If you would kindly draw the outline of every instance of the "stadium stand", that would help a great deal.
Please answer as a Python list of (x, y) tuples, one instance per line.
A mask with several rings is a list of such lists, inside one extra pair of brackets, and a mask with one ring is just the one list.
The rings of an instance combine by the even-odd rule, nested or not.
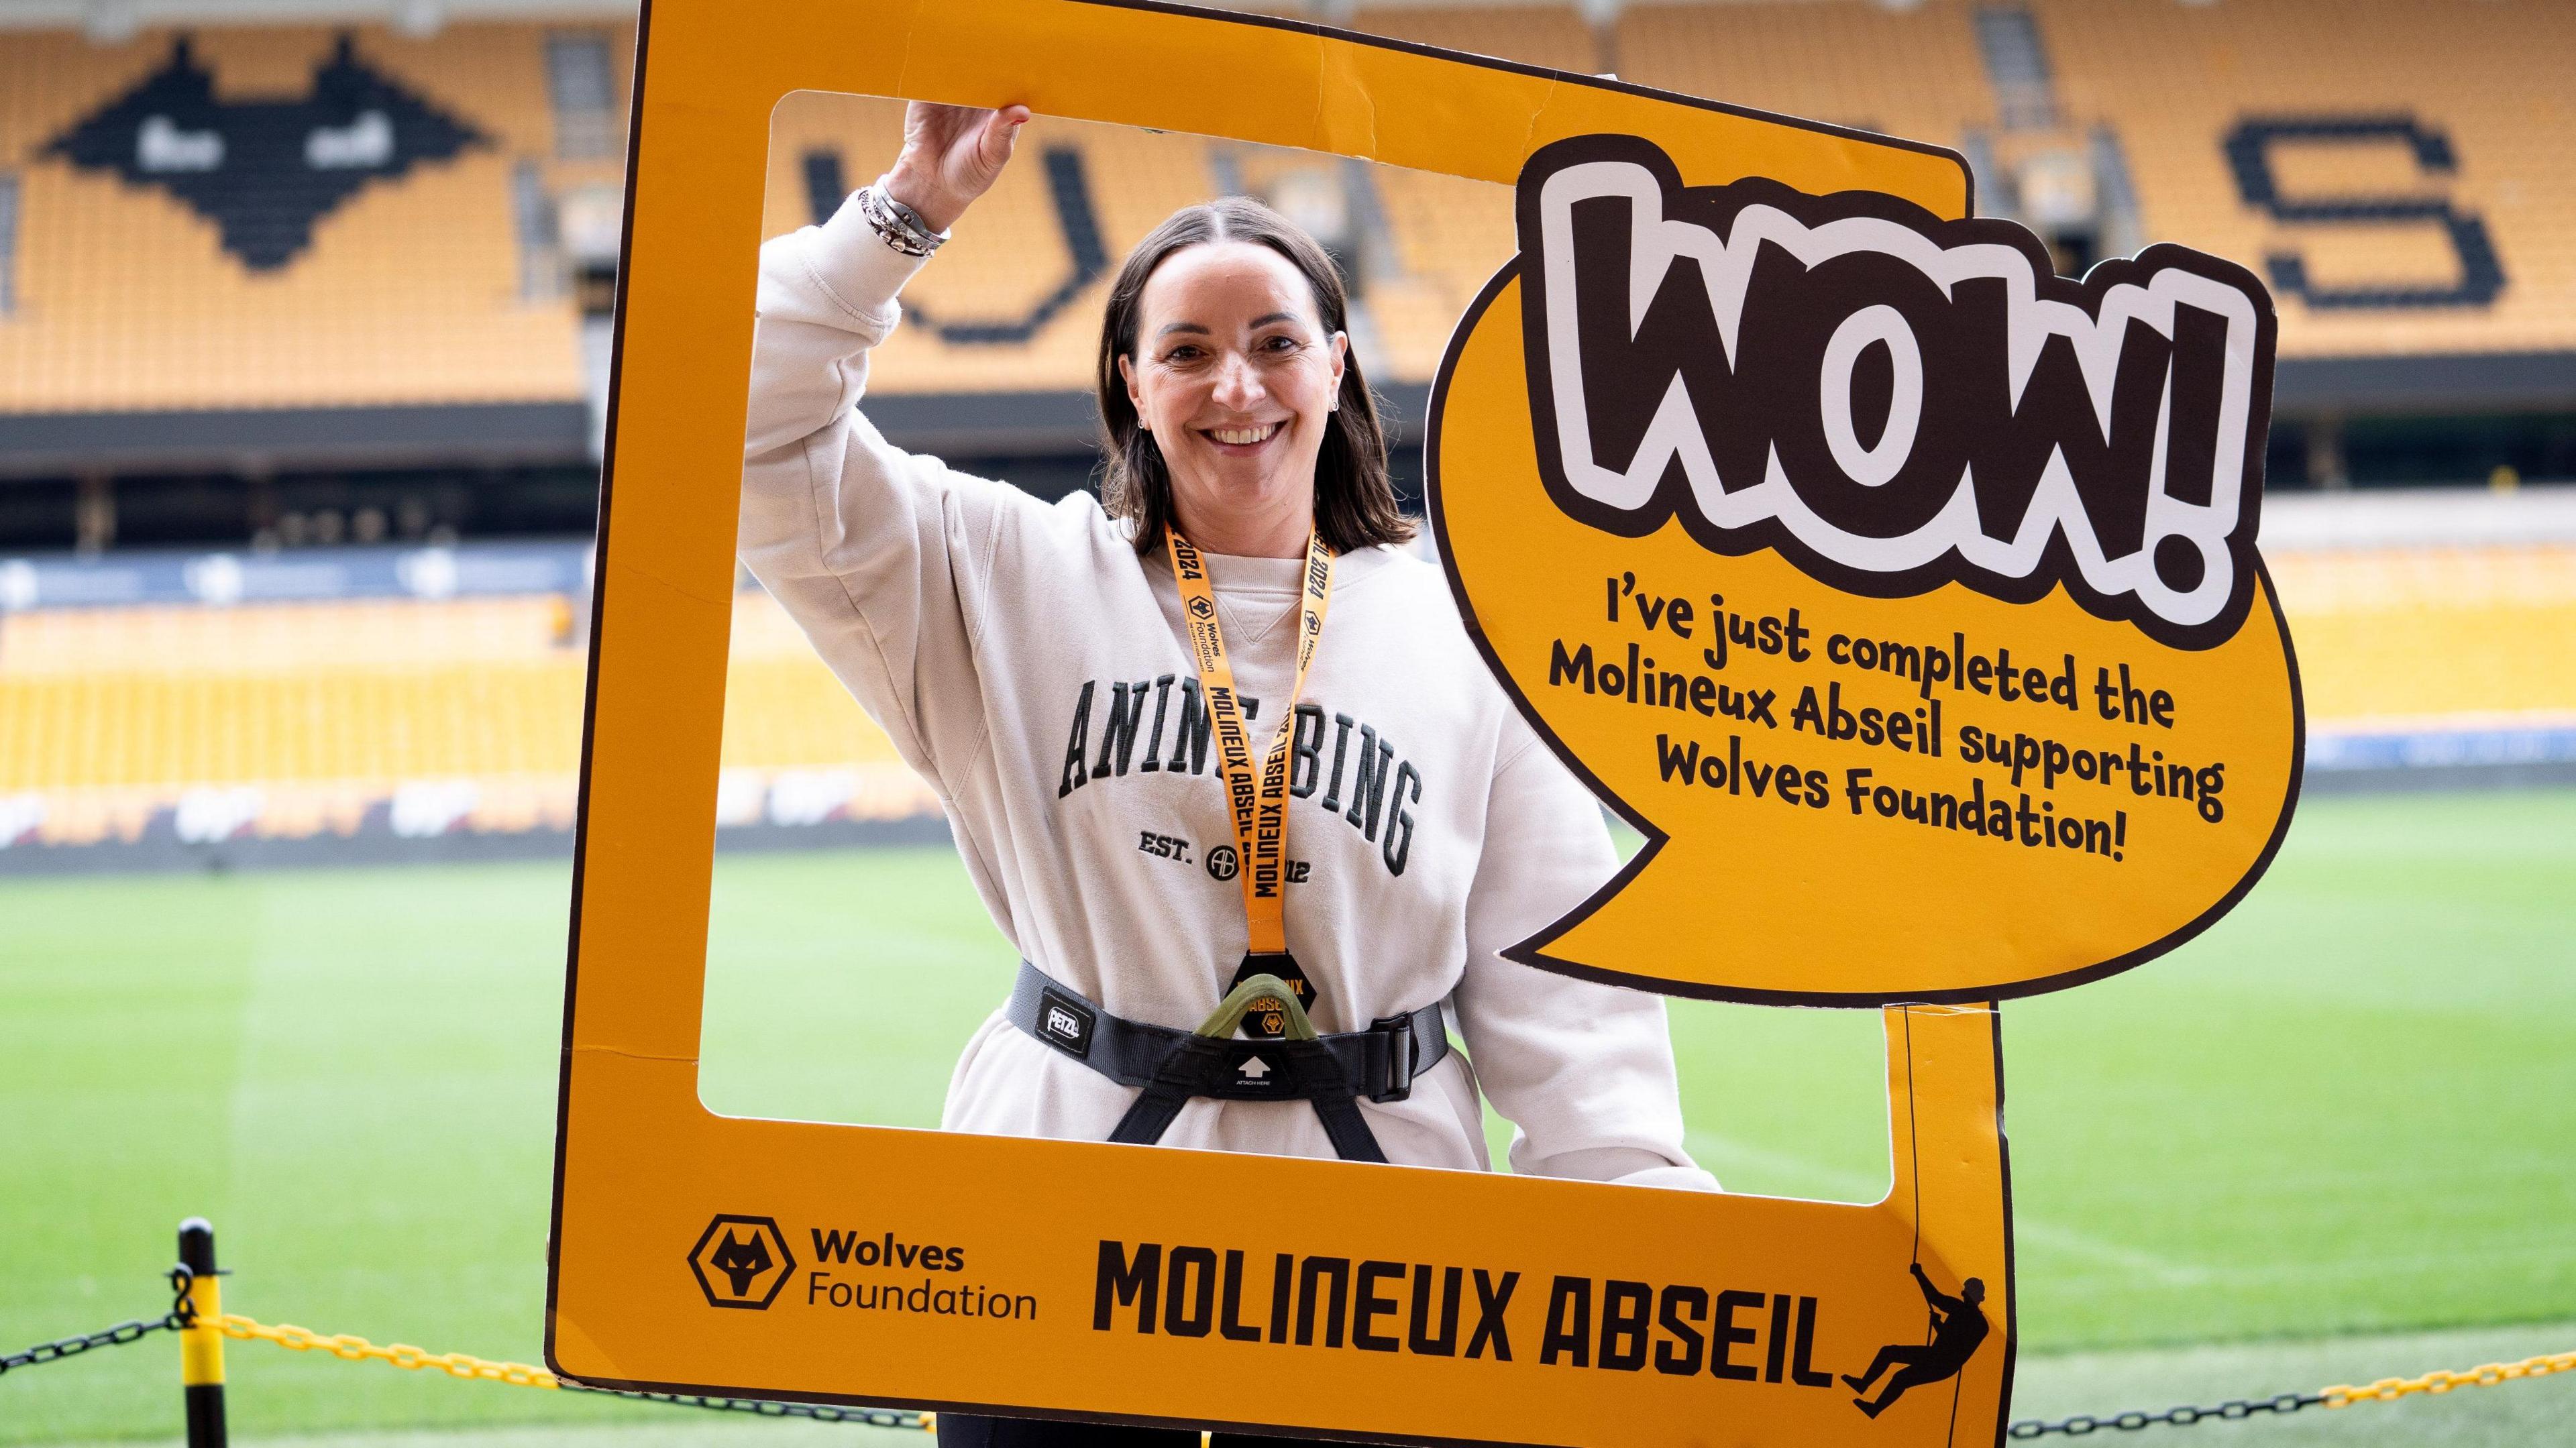
[[(349, 466), (386, 457), (566, 458), (584, 449), (603, 397), (631, 24), (594, 19), (465, 21), (416, 36), (374, 25), (157, 28), (106, 44), (69, 31), (8, 31), (0, 58), (0, 471), (28, 475)], [(2051, 239), (2068, 268), (2163, 237), (2234, 255), (2265, 271), (2282, 297), (2284, 472), (2331, 484), (2372, 469), (2349, 458), (2344, 419), (2422, 413), (2487, 415), (2576, 408), (2576, 253), (2567, 237), (2567, 106), (2550, 59), (2576, 41), (2576, 13), (2546, 0), (2491, 0), (2463, 25), (2451, 0), (2278, 0), (2197, 7), (2167, 0), (1728, 0), (1724, 4), (1365, 6), (1344, 22), (1364, 32), (1635, 82), (1957, 146), (1973, 161), (1987, 209), (2022, 216)], [(1362, 352), (1410, 416), (1461, 306), (1511, 254), (1508, 211), (1499, 190), (1455, 180), (1047, 119), (1029, 136), (1039, 164), (1018, 168), (912, 298), (914, 322), (876, 373), (890, 433), (950, 451), (980, 438), (989, 457), (1080, 453), (1092, 317), (1111, 260), (1174, 205), (1221, 190), (1250, 190), (1320, 225), (1354, 274)], [(763, 226), (768, 235), (810, 220), (890, 155), (898, 127), (891, 102), (800, 93), (778, 109)], [(2518, 442), (2475, 444), (2528, 474), (2569, 450), (2507, 426)]]
[[(291, 601), (157, 601), (22, 608), (0, 621), (0, 870), (10, 847), (171, 840), (202, 847), (248, 838), (503, 836), (569, 829), (576, 791), (584, 669), (577, 601), (525, 557), (480, 569), (467, 550), (463, 562), (342, 576), (331, 597)], [(2358, 536), (2288, 530), (2270, 560), (2300, 653), (2315, 765), (2325, 771), (2370, 767), (2390, 751), (2479, 750), (2454, 762), (2576, 761), (2576, 536), (2574, 496), (2549, 513), (2507, 510), (2542, 542), (2406, 540), (2402, 515)], [(719, 792), (719, 825), (782, 827), (933, 818), (937, 801), (822, 666), (784, 611), (754, 588), (737, 594)], [(451, 594), (460, 570), (488, 591)]]
[[(26, 610), (9, 615), (0, 640), (0, 845), (134, 843), (160, 830), (185, 843), (376, 832), (417, 837), (569, 829), (576, 792), (585, 662), (565, 595), (526, 594), (454, 599), (376, 598), (221, 606), (193, 603)], [(722, 763), (729, 824), (919, 817), (936, 805), (766, 594), (745, 592), (737, 605)]]
[(2095, 170), (2096, 136), (2113, 141), (2138, 212), (2126, 229), (2240, 258), (2266, 272), (2283, 306), (2283, 356), (2566, 350), (2576, 344), (2576, 284), (2567, 243), (2567, 107), (2556, 57), (2576, 43), (2576, 13), (2560, 5), (2503, 0), (2475, 7), (2473, 24), (2442, 0), (2278, 0), (2274, 3), (2186, 5), (2170, 0), (2040, 0), (2031, 6), (1934, 0), (1915, 7), (1752, 0), (1745, 4), (1633, 7), (1618, 20), (1617, 50), (1630, 80), (1957, 146), (1978, 162), (1986, 207), (2014, 212), (2032, 174), (2072, 159), (2079, 176)]
[(2283, 0), (2267, 4), (2186, 7), (2153, 0), (2043, 0), (2036, 11), (2062, 66), (2070, 106), (2121, 126), (2135, 168), (2146, 230), (2257, 264), (2280, 298), (2287, 355), (2546, 351), (2576, 345), (2576, 249), (2570, 246), (2569, 111), (2562, 58), (2576, 47), (2576, 11), (2544, 0), (2495, 0), (2473, 9), (2418, 0)]
[(1582, 74), (1594, 74), (1615, 68), (1604, 62), (1596, 30), (1572, 6), (1543, 4), (1511, 6), (1364, 7), (1351, 14), (1347, 28), (1367, 34)]
[(2576, 722), (2576, 547), (2561, 545), (2435, 549), (2378, 546), (2347, 551), (2282, 553), (2272, 566), (2297, 641), (2307, 708), (2323, 729), (2381, 728), (2438, 718), (2549, 716)]
[(12, 35), (7, 44), (0, 152), (23, 160), (17, 303), (0, 332), (0, 389), (12, 412), (103, 413), (580, 401), (584, 387), (573, 313), (522, 275), (511, 176), (529, 165), (551, 187), (603, 179), (598, 161), (558, 161), (546, 101), (541, 27), (475, 23), (420, 41), (373, 29), (269, 28), (146, 33), (120, 45), (97, 46), (74, 34)]
[(1657, 88), (1954, 146), (1967, 129), (1994, 126), (1997, 106), (1982, 70), (1969, 6), (1945, 0), (1901, 10), (1874, 5), (1762, 0), (1758, 3), (1632, 7), (1616, 23), (1615, 47), (1620, 77)]
[[(584, 547), (442, 538), (586, 529), (617, 271), (633, 22), (590, 1), (587, 15), (528, 10), (437, 25), (207, 22), (110, 34), (0, 27), (0, 552), (0, 633), (0, 843), (549, 833), (569, 824), (578, 756)], [(1958, 147), (1978, 175), (1980, 208), (2031, 223), (2069, 270), (2167, 238), (2240, 259), (2275, 287), (2283, 318), (2271, 489), (2576, 477), (2576, 108), (2559, 73), (2576, 46), (2576, 9), (2550, 0), (1701, 0), (1697, 3), (1398, 4), (1330, 11), (1357, 31), (1634, 82)], [(1392, 406), (1401, 477), (1454, 319), (1515, 249), (1506, 188), (1329, 157), (1040, 117), (1016, 166), (907, 297), (908, 322), (877, 359), (872, 415), (894, 438), (1045, 493), (1078, 485), (1090, 467), (1088, 387), (1100, 304), (1117, 257), (1174, 207), (1218, 193), (1258, 194), (1322, 236), (1354, 283), (1354, 342)], [(2428, 492), (2392, 514), (2360, 486), (2331, 519), (2268, 511), (2266, 548), (2299, 641), (2319, 768), (2576, 754), (2576, 527), (2532, 525), (2543, 489)], [(719, 816), (732, 829), (927, 817), (936, 805), (761, 594), (738, 605)], [(892, 157), (901, 111), (888, 99), (798, 93), (774, 112), (761, 234), (811, 223)]]

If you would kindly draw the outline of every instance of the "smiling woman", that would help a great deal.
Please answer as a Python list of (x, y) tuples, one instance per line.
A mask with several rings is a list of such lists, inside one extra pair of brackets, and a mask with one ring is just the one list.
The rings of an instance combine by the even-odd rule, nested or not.
[[(1344, 282), (1324, 248), (1274, 211), (1238, 196), (1180, 209), (1138, 243), (1109, 288), (1097, 359), (1105, 486), (1050, 504), (890, 445), (861, 413), (870, 354), (898, 325), (897, 295), (1003, 172), (1029, 114), (912, 104), (893, 168), (762, 253), (741, 539), (742, 558), (940, 797), (985, 907), (1024, 960), (1015, 990), (964, 1046), (941, 1115), (947, 1129), (1485, 1170), (1484, 1101), (1516, 1124), (1511, 1164), (1524, 1174), (1713, 1190), (1684, 1148), (1671, 1045), (1660, 997), (1546, 973), (1502, 956), (1596, 891), (1618, 864), (1599, 807), (1511, 707), (1468, 639), (1440, 571), (1407, 552), (1376, 405), (1351, 349)], [(943, 1438), (975, 1447), (1060, 1445), (1073, 1428), (943, 1416)], [(1084, 1429), (1158, 1444), (1181, 1433)]]
[(1413, 531), (1397, 510), (1375, 401), (1348, 346), (1348, 302), (1339, 272), (1316, 241), (1256, 201), (1227, 198), (1177, 212), (1135, 247), (1112, 289), (1101, 331), (1099, 379), (1105, 452), (1110, 462), (1103, 503), (1109, 515), (1133, 520), (1139, 554), (1151, 554), (1171, 526), (1220, 555), (1299, 556), (1310, 529), (1337, 553), (1406, 541)]

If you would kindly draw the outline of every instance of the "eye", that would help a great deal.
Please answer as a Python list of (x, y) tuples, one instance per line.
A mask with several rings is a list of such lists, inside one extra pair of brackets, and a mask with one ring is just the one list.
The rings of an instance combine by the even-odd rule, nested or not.
[(1289, 334), (1279, 334), (1265, 339), (1258, 344), (1261, 350), (1275, 354), (1285, 354), (1299, 350), (1302, 344), (1298, 338)]
[(1193, 344), (1184, 343), (1176, 346), (1164, 353), (1163, 360), (1167, 363), (1184, 363), (1198, 360), (1203, 354), (1203, 349)]

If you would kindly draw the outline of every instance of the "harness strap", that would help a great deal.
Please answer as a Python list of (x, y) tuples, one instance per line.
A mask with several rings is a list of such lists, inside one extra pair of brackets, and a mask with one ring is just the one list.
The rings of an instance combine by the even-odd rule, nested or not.
[[(1448, 1052), (1439, 1005), (1377, 1022), (1369, 1032), (1320, 1037), (1286, 985), (1276, 977), (1259, 974), (1237, 985), (1196, 1033), (1123, 1021), (1068, 990), (1025, 962), (1008, 1014), (1022, 1029), (1119, 1081), (1139, 1087), (1141, 1093), (1107, 1139), (1124, 1145), (1157, 1143), (1191, 1098), (1306, 1100), (1312, 1105), (1338, 1157), (1381, 1164), (1387, 1159), (1356, 1104), (1359, 1094), (1392, 1101), (1408, 1095), (1413, 1075)], [(1279, 1038), (1235, 1039), (1234, 1034), (1249, 1009), (1283, 1011), (1285, 1029)], [(1150, 1071), (1134, 1081), (1111, 1067), (1116, 1057), (1149, 1047), (1160, 1052)], [(1441, 1049), (1422, 1060), (1415, 1044), (1427, 1030)], [(1372, 1081), (1352, 1069), (1385, 1071), (1380, 1091), (1369, 1092)]]
[[(1276, 1043), (1284, 1060), (1282, 1095), (1309, 1100), (1339, 1158), (1382, 1164), (1387, 1158), (1361, 1113), (1337, 1058), (1317, 1041)], [(1229, 1070), (1223, 1042), (1192, 1036), (1173, 1048), (1156, 1080), (1146, 1087), (1107, 1139), (1112, 1143), (1149, 1145), (1158, 1142), (1192, 1096), (1213, 1094), (1201, 1088), (1225, 1079)]]
[[(1022, 1031), (1125, 1086), (1150, 1088), (1175, 1047), (1194, 1038), (1191, 1032), (1119, 1018), (1025, 961), (1004, 1013)], [(1382, 1103), (1406, 1099), (1416, 1076), (1440, 1063), (1451, 1051), (1443, 1005), (1437, 1002), (1411, 1012), (1379, 1019), (1366, 1031), (1319, 1036), (1318, 1041), (1340, 1062), (1352, 1094)], [(1224, 1070), (1211, 1072), (1202, 1094), (1220, 1099), (1267, 1100), (1291, 1097), (1284, 1080), (1287, 1058), (1283, 1039), (1223, 1040)], [(1244, 1069), (1254, 1059), (1263, 1063), (1258, 1069)]]
[[(1310, 1101), (1341, 1159), (1384, 1164), (1386, 1159), (1374, 1136), (1357, 1111), (1353, 1088), (1338, 1059), (1321, 1041), (1293, 991), (1276, 975), (1258, 974), (1239, 982), (1197, 1030), (1177, 1044), (1157, 1069), (1155, 1080), (1132, 1105), (1109, 1138), (1113, 1143), (1148, 1144), (1156, 1143), (1191, 1095), (1205, 1094), (1201, 1088), (1222, 1080), (1230, 1053), (1225, 1049), (1249, 1014), (1257, 1012), (1279, 1017), (1277, 1068), (1284, 1094)], [(1266, 1075), (1269, 1057), (1252, 1057)]]

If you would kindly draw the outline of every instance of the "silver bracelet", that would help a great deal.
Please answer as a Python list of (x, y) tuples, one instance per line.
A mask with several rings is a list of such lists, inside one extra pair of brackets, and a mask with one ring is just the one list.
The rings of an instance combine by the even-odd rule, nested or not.
[(885, 244), (904, 255), (927, 258), (949, 239), (949, 233), (933, 230), (915, 209), (892, 198), (881, 179), (862, 189), (855, 196), (862, 216)]

